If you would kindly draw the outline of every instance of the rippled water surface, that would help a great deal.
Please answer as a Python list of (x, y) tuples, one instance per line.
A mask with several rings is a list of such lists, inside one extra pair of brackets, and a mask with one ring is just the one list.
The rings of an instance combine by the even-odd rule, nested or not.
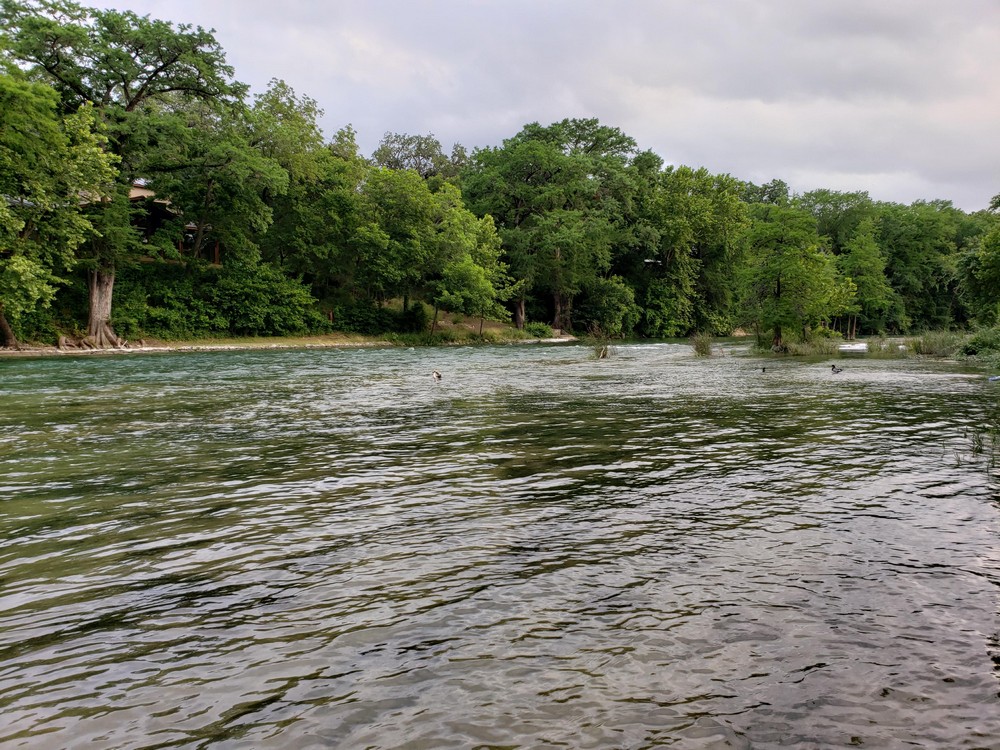
[(710, 359), (696, 358), (685, 344), (621, 346), (611, 360), (598, 361), (585, 346), (223, 352), (0, 360), (0, 748), (1000, 748), (1000, 495), (983, 430), (994, 424), (1000, 384), (944, 363), (848, 358), (835, 376), (828, 361), (756, 360), (733, 347)]

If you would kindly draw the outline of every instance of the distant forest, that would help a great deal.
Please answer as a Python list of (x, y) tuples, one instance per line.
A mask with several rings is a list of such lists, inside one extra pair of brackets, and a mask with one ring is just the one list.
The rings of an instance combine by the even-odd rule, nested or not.
[(387, 133), (373, 155), (361, 155), (351, 126), (324, 138), (317, 101), (278, 80), (251, 98), (211, 32), (121, 11), (93, 9), (60, 0), (0, 0), (0, 344), (68, 337), (102, 348), (140, 337), (182, 338), (228, 335), (285, 335), (336, 330), (370, 334), (429, 331), (436, 316), (448, 312), (612, 337), (676, 337), (749, 331), (776, 348), (813, 337), (995, 327), (1000, 309), (1000, 195), (987, 210), (967, 214), (943, 199), (903, 205), (872, 200), (866, 193), (819, 190), (794, 195), (780, 178), (761, 186), (696, 167), (672, 166), (615, 127), (588, 118), (528, 124), (497, 147), (444, 150), (435, 136)]

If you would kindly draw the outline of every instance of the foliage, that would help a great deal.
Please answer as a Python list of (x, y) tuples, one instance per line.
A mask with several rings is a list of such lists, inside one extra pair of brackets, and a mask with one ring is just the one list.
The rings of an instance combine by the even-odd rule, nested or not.
[[(10, 318), (14, 322), (37, 307), (50, 304), (62, 279), (60, 275), (72, 267), (74, 250), (84, 242), (92, 228), (80, 207), (80, 195), (98, 196), (113, 177), (113, 158), (103, 150), (104, 141), (97, 133), (92, 107), (86, 104), (71, 114), (59, 115), (55, 92), (49, 87), (0, 74), (0, 319)], [(15, 345), (15, 341), (4, 341), (3, 345)]]
[(112, 322), (124, 336), (133, 339), (151, 336), (168, 339), (192, 338), (217, 335), (242, 336), (277, 336), (326, 331), (329, 326), (306, 287), (284, 276), (272, 267), (254, 263), (233, 263), (221, 268), (205, 264), (150, 263), (124, 270), (118, 283), (119, 301)]
[(945, 328), (966, 315), (960, 307), (954, 258), (956, 252), (960, 213), (947, 202), (918, 202), (910, 206), (879, 204), (876, 243), (886, 249), (886, 277), (901, 302), (895, 321), (890, 315), (889, 327), (896, 330)]
[(626, 172), (629, 156), (635, 151), (635, 142), (616, 128), (600, 125), (597, 120), (566, 120), (544, 127), (532, 122), (498, 148), (475, 150), (468, 169), (463, 173), (463, 193), (470, 207), (480, 215), (490, 214), (496, 222), (512, 277), (516, 280), (515, 324), (524, 326), (526, 297), (532, 294), (545, 295), (551, 300), (553, 326), (568, 329), (575, 296), (610, 268), (613, 244), (620, 233), (620, 219), (631, 192)]
[(1000, 327), (984, 328), (977, 331), (962, 344), (960, 351), (963, 355), (970, 356), (995, 356), (1000, 353)]
[[(369, 162), (359, 154), (356, 133), (347, 125), (327, 141), (318, 125), (322, 114), (317, 102), (276, 79), (250, 102), (212, 32), (116, 10), (86, 8), (68, 0), (0, 0), (0, 335), (52, 335), (55, 328), (92, 334), (111, 321), (125, 335), (189, 336), (315, 330), (328, 325), (322, 309), (338, 328), (370, 334), (395, 333), (437, 340), (461, 334), (434, 332), (439, 312), (526, 324), (528, 319), (599, 334), (602, 340), (629, 335), (664, 337), (728, 334), (739, 324), (768, 337), (768, 347), (801, 352), (833, 344), (820, 339), (828, 331), (875, 333), (995, 326), (1000, 319), (1000, 195), (988, 210), (966, 215), (944, 200), (905, 205), (875, 202), (865, 193), (820, 189), (796, 196), (780, 178), (758, 186), (696, 167), (670, 165), (617, 128), (587, 118), (527, 124), (497, 147), (476, 150), (470, 158), (458, 144), (447, 157), (435, 136), (387, 133)], [(81, 329), (81, 298), (91, 293), (90, 321)], [(918, 350), (948, 349), (924, 336)], [(136, 200), (137, 184), (156, 195)]]
[(929, 331), (920, 336), (906, 339), (905, 344), (909, 350), (915, 354), (937, 357), (947, 357), (953, 355), (962, 348), (966, 337), (962, 334), (950, 331)]
[(695, 353), (699, 356), (711, 356), (713, 352), (712, 344), (714, 339), (708, 333), (696, 333), (690, 337), (690, 341)]
[(552, 327), (545, 323), (541, 322), (530, 322), (525, 324), (524, 331), (533, 338), (544, 339), (549, 339), (554, 337), (554, 331)]
[(744, 317), (758, 330), (771, 332), (771, 347), (777, 350), (785, 349), (785, 331), (797, 333), (800, 340), (808, 339), (808, 329), (838, 310), (843, 287), (839, 286), (833, 258), (817, 234), (815, 220), (805, 211), (792, 207), (761, 205), (755, 208), (749, 239), (749, 255), (743, 278)]
[(632, 333), (641, 318), (641, 312), (635, 301), (634, 291), (618, 275), (607, 278), (596, 278), (583, 291), (582, 298), (574, 311), (573, 319), (575, 326), (587, 330), (597, 328), (605, 332), (610, 338), (620, 338)]
[(152, 179), (176, 164), (170, 155), (183, 140), (179, 117), (184, 117), (185, 105), (198, 101), (214, 106), (236, 105), (246, 88), (231, 81), (233, 70), (226, 65), (223, 50), (210, 32), (183, 24), (177, 26), (127, 11), (86, 8), (68, 0), (1, 0), (0, 25), (7, 37), (3, 50), (8, 59), (28, 67), (32, 75), (49, 81), (59, 96), (63, 111), (70, 113), (91, 102), (107, 129), (108, 149), (118, 160), (117, 186), (110, 201), (91, 201), (89, 215), (97, 230), (92, 241), (81, 245), (79, 251), (91, 272), (88, 335), (99, 345), (118, 342), (110, 326), (114, 279), (117, 266), (134, 262), (146, 252), (128, 209), (128, 193), (137, 180)]
[(898, 308), (899, 302), (885, 275), (886, 260), (876, 241), (877, 226), (873, 219), (865, 218), (859, 223), (844, 244), (842, 253), (836, 257), (837, 267), (841, 274), (853, 284), (855, 290), (843, 312), (859, 314), (868, 330), (884, 330), (887, 325), (887, 316), (891, 310)]
[(958, 273), (961, 279), (963, 296), (967, 301), (975, 318), (983, 325), (994, 325), (1000, 321), (1000, 252), (1000, 222), (961, 254), (958, 260)]
[(443, 152), (441, 144), (431, 133), (425, 136), (391, 133), (387, 132), (372, 155), (372, 161), (375, 165), (392, 170), (412, 170), (425, 179), (440, 176), (447, 178), (455, 178), (460, 170), (464, 157), (464, 149), (456, 143), (450, 159)]

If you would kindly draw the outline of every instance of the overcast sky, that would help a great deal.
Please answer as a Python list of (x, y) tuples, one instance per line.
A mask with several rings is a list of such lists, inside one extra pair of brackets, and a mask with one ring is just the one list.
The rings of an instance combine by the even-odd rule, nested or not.
[(157, 18), (213, 28), (239, 78), (258, 93), (275, 77), (319, 102), (325, 113), (322, 124), (328, 138), (347, 123), (355, 126), (363, 154), (370, 155), (386, 131), (436, 135), (447, 153), (455, 141), (472, 148), (499, 144), (529, 122), (548, 124), (569, 117), (594, 117), (619, 128), (669, 163), (702, 167), (760, 183), (779, 177), (797, 193), (819, 188), (867, 191), (875, 199), (906, 203), (943, 198), (968, 211), (983, 209), (1000, 190), (1000, 0), (435, 0), (81, 0), (84, 5), (128, 9)]

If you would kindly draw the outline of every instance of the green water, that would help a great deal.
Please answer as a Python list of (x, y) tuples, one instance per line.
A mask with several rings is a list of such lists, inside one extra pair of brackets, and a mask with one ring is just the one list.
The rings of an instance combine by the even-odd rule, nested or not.
[(0, 360), (0, 748), (659, 748), (1000, 747), (1000, 496), (988, 438), (1000, 385), (950, 363), (842, 358), (843, 373), (832, 375), (829, 361), (756, 360), (734, 346), (709, 359), (695, 357), (687, 345), (620, 346), (611, 360), (597, 361), (586, 346), (216, 352)]

